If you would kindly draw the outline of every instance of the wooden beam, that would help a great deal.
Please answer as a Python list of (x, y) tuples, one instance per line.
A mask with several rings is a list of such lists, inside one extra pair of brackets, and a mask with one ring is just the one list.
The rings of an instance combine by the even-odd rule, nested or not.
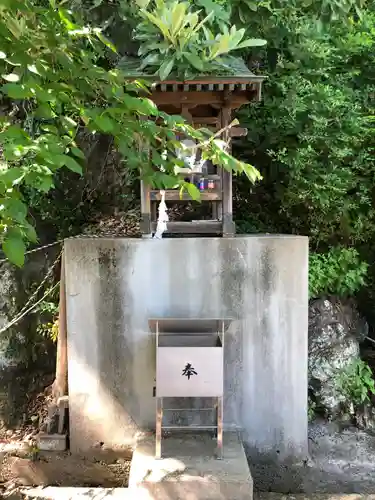
[[(192, 201), (191, 197), (187, 193), (183, 193), (181, 198), (179, 190), (165, 190), (165, 201)], [(216, 192), (214, 191), (208, 192), (205, 191), (200, 193), (200, 201), (217, 201), (221, 200), (221, 192)], [(152, 201), (160, 201), (161, 198), (160, 191), (156, 190), (150, 190), (150, 197)]]
[(181, 116), (185, 118), (186, 119), (188, 123), (192, 124), (193, 122), (193, 118), (189, 110), (189, 105), (182, 104), (181, 111)]
[(255, 96), (253, 91), (248, 91), (234, 91), (231, 95), (229, 99), (226, 99), (224, 91), (213, 91), (203, 92), (191, 91), (161, 92), (157, 91), (153, 92), (150, 97), (158, 106), (169, 105), (169, 106), (174, 105), (178, 107), (184, 105), (188, 107), (202, 105), (217, 105), (221, 107), (225, 104), (228, 108), (235, 109), (252, 101)]
[(229, 131), (229, 137), (233, 138), (234, 137), (242, 137), (247, 135), (248, 134), (248, 130), (247, 128), (237, 127), (231, 127)]
[[(149, 192), (150, 188), (142, 179), (139, 186), (141, 191), (140, 195), (141, 201), (141, 220), (140, 227), (142, 235), (149, 236), (151, 235), (151, 205)], [(140, 140), (138, 146), (140, 152), (145, 151), (149, 157), (150, 153), (149, 144), (144, 142)], [(144, 117), (140, 117), (141, 120), (147, 119)]]
[[(183, 222), (176, 221), (172, 221), (167, 223), (167, 233), (195, 234), (222, 234), (222, 224), (220, 221), (202, 220), (201, 221)], [(156, 230), (156, 223), (152, 223), (152, 229), (154, 233)]]
[(208, 124), (216, 125), (220, 123), (220, 117), (205, 117), (193, 116), (194, 125), (195, 124)]
[(55, 380), (52, 386), (52, 396), (56, 402), (59, 398), (68, 394), (68, 378), (67, 331), (66, 300), (65, 272), (64, 253), (62, 253), (61, 258), (60, 285), (59, 310), (58, 327), (57, 352), (56, 365)]
[(142, 234), (147, 235), (151, 234), (151, 214), (150, 191), (150, 187), (141, 179), (141, 230)]

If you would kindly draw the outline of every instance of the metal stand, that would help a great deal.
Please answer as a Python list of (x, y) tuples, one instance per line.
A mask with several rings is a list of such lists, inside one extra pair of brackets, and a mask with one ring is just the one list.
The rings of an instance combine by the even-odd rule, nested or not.
[(217, 404), (217, 458), (222, 460), (223, 456), (223, 398), (219, 396)]
[[(216, 405), (217, 415), (217, 426), (162, 426), (163, 412), (163, 397), (156, 397), (156, 438), (155, 455), (156, 459), (161, 459), (161, 446), (162, 432), (163, 428), (167, 430), (197, 430), (199, 431), (216, 429), (217, 443), (216, 456), (218, 460), (223, 458), (223, 398), (218, 396)], [(180, 409), (180, 411), (193, 410), (199, 411), (199, 409), (188, 408), (190, 409)], [(166, 410), (175, 410), (166, 408)]]
[[(223, 459), (223, 364), (225, 331), (228, 327), (230, 321), (221, 319), (188, 319), (162, 318), (149, 321), (151, 329), (156, 333), (156, 340), (157, 365), (156, 374), (156, 436), (155, 455), (157, 459), (161, 459), (161, 443), (163, 430), (181, 430), (216, 431), (217, 443), (216, 458)], [(168, 411), (178, 412), (191, 411), (214, 411), (216, 415), (216, 425), (163, 425), (163, 414)], [(209, 408), (165, 408), (163, 399), (166, 397), (180, 398), (195, 397), (213, 398), (214, 404)], [(192, 372), (187, 375), (179, 370), (188, 362), (185, 368), (189, 366)], [(188, 376), (187, 380), (191, 380), (188, 385), (180, 379), (182, 375)], [(199, 365), (198, 374), (194, 368), (196, 359)], [(202, 378), (188, 378), (197, 376)]]
[(162, 430), (163, 408), (163, 398), (157, 396), (156, 401), (157, 408), (156, 421), (156, 446), (155, 455), (157, 459), (161, 459), (161, 446)]

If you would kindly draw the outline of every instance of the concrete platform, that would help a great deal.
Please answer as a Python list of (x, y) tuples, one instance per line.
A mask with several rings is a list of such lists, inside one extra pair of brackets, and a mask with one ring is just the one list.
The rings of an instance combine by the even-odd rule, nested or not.
[(150, 439), (138, 445), (133, 455), (130, 472), (129, 483), (129, 489), (136, 488), (142, 497), (146, 491), (153, 500), (252, 500), (253, 494), (253, 484), (252, 479), (242, 444), (236, 433), (224, 432), (224, 457), (221, 461), (215, 458), (216, 441), (206, 434), (173, 434), (162, 439), (162, 459), (155, 459), (155, 439)]
[[(152, 497), (146, 493), (141, 496), (137, 490), (131, 490), (124, 488), (109, 489), (103, 488), (73, 488), (51, 487), (45, 488), (25, 488), (11, 495), (10, 500), (29, 500), (33, 499), (38, 500), (108, 500), (152, 500)], [(375, 494), (364, 495), (360, 494), (291, 494), (287, 495), (275, 493), (259, 493), (254, 493), (254, 500), (375, 500)], [(174, 498), (169, 499), (174, 500)]]

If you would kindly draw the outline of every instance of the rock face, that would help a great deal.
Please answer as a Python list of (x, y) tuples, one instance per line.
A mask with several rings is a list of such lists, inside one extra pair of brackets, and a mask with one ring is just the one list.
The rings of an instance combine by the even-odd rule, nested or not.
[[(25, 386), (22, 390), (19, 376), (23, 370), (33, 373), (33, 369), (38, 369), (38, 365), (46, 366), (53, 365), (52, 342), (36, 330), (38, 325), (46, 321), (46, 319), (41, 312), (34, 311), (28, 314), (10, 328), (0, 334), (0, 431), (2, 426), (12, 425), (19, 416), (20, 403), (28, 396)], [(59, 253), (59, 248), (52, 248), (45, 252), (38, 252), (29, 256), (24, 267), (20, 269), (6, 262), (0, 264), (0, 331), (19, 314), (42, 281)], [(40, 293), (44, 293), (58, 276), (52, 272)], [(54, 272), (58, 273), (59, 269), (57, 265)]]
[(355, 302), (351, 300), (344, 301), (334, 298), (328, 299), (319, 299), (311, 301), (309, 308), (309, 390), (318, 408), (324, 410), (327, 416), (336, 416), (340, 411), (344, 399), (337, 389), (336, 384), (337, 376), (359, 356), (359, 344), (368, 335), (368, 326), (358, 313)]

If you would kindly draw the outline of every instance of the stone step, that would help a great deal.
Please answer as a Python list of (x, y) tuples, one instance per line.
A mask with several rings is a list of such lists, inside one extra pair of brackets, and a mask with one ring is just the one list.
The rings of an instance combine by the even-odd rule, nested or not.
[(236, 433), (225, 432), (224, 436), (223, 451), (223, 460), (218, 460), (215, 455), (216, 441), (207, 434), (172, 434), (162, 440), (162, 459), (155, 459), (155, 439), (151, 438), (138, 445), (133, 455), (130, 472), (129, 483), (129, 488), (135, 488), (143, 494), (147, 491), (153, 500), (224, 500), (228, 499), (239, 500), (252, 500), (253, 484), (243, 446)]

